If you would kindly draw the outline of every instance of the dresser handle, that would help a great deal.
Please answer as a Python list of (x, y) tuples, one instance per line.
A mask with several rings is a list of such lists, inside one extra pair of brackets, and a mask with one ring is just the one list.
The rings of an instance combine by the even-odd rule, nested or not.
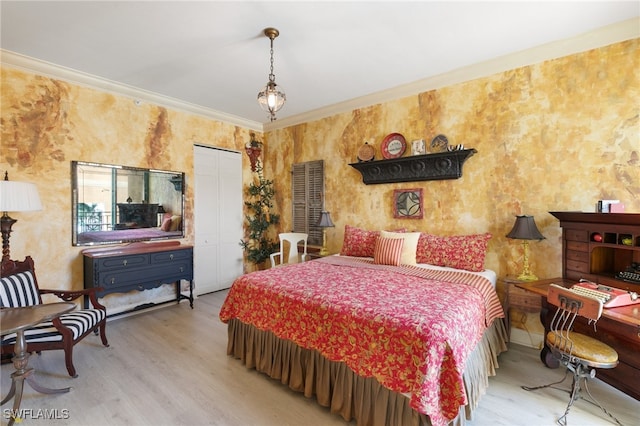
[(184, 272), (184, 267), (180, 267), (180, 272)]
[(123, 261), (123, 265), (126, 266), (127, 266), (127, 262), (128, 263), (127, 259), (124, 259)]
[(169, 260), (173, 260), (174, 258), (174, 254), (170, 254), (169, 258), (171, 259)]
[(111, 280), (111, 284), (114, 284), (115, 282), (115, 278), (112, 277)]

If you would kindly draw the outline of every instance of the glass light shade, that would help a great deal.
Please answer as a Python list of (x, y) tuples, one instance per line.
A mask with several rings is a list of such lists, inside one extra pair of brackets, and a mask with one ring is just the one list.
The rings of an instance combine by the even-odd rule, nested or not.
[(34, 184), (7, 180), (0, 180), (0, 212), (11, 212), (34, 211), (42, 210), (42, 206), (37, 188)]
[(263, 89), (259, 93), (257, 99), (259, 104), (262, 109), (268, 112), (272, 115), (272, 119), (275, 119), (274, 115), (277, 111), (281, 109), (284, 104), (286, 100), (286, 96), (284, 92), (278, 88), (277, 84), (273, 81), (269, 81)]

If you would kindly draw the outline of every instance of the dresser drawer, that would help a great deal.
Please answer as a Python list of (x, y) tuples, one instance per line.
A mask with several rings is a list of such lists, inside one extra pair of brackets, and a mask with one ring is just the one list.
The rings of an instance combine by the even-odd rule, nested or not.
[(156, 253), (152, 253), (150, 261), (152, 265), (156, 265), (191, 259), (192, 255), (190, 250), (176, 250), (172, 251), (162, 252)]
[(104, 272), (111, 270), (121, 270), (125, 269), (128, 270), (146, 266), (149, 265), (150, 259), (149, 254), (138, 254), (140, 255), (117, 256), (105, 258), (97, 259), (94, 266), (97, 271)]
[(509, 288), (508, 300), (509, 308), (514, 308), (524, 312), (539, 312), (541, 309), (541, 296), (536, 294), (519, 288), (512, 284)]
[(581, 241), (588, 242), (589, 240), (589, 235), (588, 231), (584, 230), (566, 229), (564, 233), (565, 237), (566, 240), (575, 241)]
[(569, 260), (587, 263), (589, 262), (589, 253), (584, 251), (580, 251), (568, 250), (566, 252), (566, 259)]
[(588, 243), (584, 242), (568, 241), (567, 240), (566, 245), (567, 250), (578, 251), (587, 252), (589, 251), (589, 247)]
[(584, 262), (567, 259), (566, 262), (566, 268), (567, 270), (571, 270), (583, 273), (588, 273), (590, 272), (589, 268), (589, 264), (588, 262)]

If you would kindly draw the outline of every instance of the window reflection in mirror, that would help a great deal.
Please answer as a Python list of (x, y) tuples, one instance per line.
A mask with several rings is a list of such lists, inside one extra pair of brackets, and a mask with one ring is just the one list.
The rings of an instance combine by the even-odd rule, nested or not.
[(76, 246), (143, 241), (183, 237), (184, 172), (165, 171), (74, 161), (72, 165), (72, 244)]

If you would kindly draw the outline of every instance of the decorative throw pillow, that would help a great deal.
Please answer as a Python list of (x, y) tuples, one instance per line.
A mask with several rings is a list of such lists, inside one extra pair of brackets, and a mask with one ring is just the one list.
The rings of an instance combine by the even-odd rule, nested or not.
[(444, 266), (476, 272), (483, 271), (487, 248), (489, 239), (492, 237), (490, 233), (481, 234), (454, 236), (447, 236), (443, 237), (424, 233), (420, 235), (417, 253), (417, 259), (418, 263), (426, 263), (439, 266)]
[(367, 257), (374, 257), (375, 245), (380, 233), (379, 231), (369, 231), (348, 225), (345, 225), (345, 229), (343, 245), (340, 254), (344, 256)]
[(176, 231), (180, 230), (181, 220), (182, 219), (180, 215), (175, 215), (171, 217), (171, 225), (170, 223), (169, 231), (173, 232)]
[(389, 238), (379, 237), (376, 242), (374, 253), (374, 264), (391, 265), (396, 266), (400, 265), (404, 240), (403, 238)]
[(411, 232), (407, 233), (403, 232), (398, 232), (380, 231), (380, 236), (386, 238), (399, 238), (404, 239), (400, 264), (416, 265), (416, 253), (418, 241), (420, 236), (420, 232)]
[(160, 229), (165, 232), (167, 232), (170, 230), (171, 222), (171, 218), (169, 217), (170, 218), (165, 218), (162, 223)]

